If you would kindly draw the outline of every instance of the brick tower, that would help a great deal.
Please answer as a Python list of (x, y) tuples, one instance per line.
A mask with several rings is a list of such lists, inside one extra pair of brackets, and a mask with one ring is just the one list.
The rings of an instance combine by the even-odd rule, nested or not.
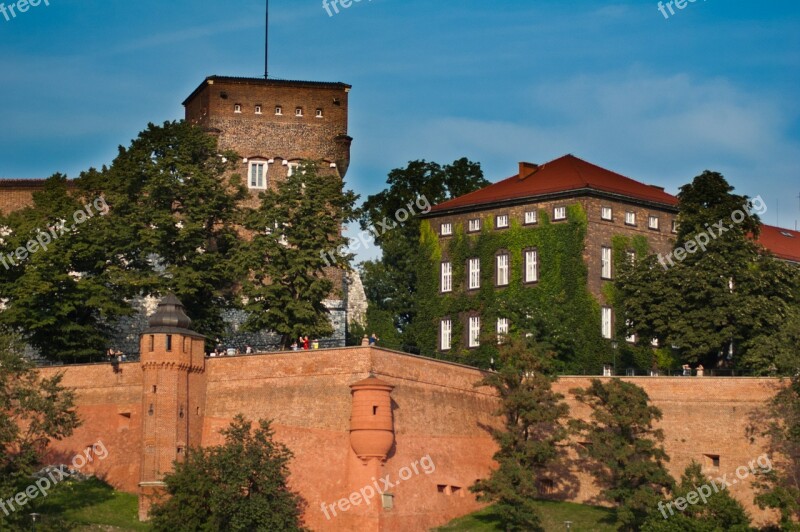
[(205, 337), (190, 330), (191, 320), (184, 312), (181, 302), (173, 295), (168, 295), (160, 303), (157, 310), (149, 319), (149, 326), (142, 334), (140, 339), (141, 365), (143, 372), (142, 405), (143, 418), (142, 435), (142, 455), (139, 488), (139, 520), (146, 520), (151, 505), (163, 495), (163, 476), (172, 470), (174, 462), (182, 460), (189, 446), (199, 446), (201, 442), (203, 413), (205, 402), (205, 361), (204, 357)]

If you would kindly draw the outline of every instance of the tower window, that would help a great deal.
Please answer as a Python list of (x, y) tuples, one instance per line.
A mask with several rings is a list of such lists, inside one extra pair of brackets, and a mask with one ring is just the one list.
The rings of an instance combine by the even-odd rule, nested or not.
[(153, 385), (152, 388), (152, 393), (157, 393), (157, 385)]
[(279, 115), (279, 116), (283, 114), (282, 111), (282, 107), (280, 106), (276, 106), (275, 109), (275, 115)]
[(378, 406), (373, 406), (373, 416), (376, 416), (378, 411)]
[(300, 117), (304, 116), (303, 115), (303, 108), (301, 107), (297, 107), (295, 110), (295, 116)]
[(255, 108), (255, 114), (259, 115), (262, 114), (262, 106), (260, 105), (256, 105)]
[(172, 335), (166, 335), (166, 351), (168, 351), (168, 352), (172, 351)]
[(154, 351), (154, 335), (149, 335), (149, 351), (152, 352)]
[(267, 162), (262, 160), (257, 160), (249, 162), (249, 175), (248, 184), (250, 189), (266, 189), (267, 183)]
[(242, 108), (241, 104), (238, 104), (238, 103), (234, 105), (234, 113), (240, 113), (242, 112)]
[(323, 109), (319, 108), (317, 109), (316, 110), (316, 115), (315, 113), (316, 118), (323, 118)]

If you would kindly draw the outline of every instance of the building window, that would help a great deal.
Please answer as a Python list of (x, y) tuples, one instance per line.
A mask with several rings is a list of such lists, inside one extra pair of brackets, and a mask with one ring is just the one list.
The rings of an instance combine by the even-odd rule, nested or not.
[(249, 178), (248, 183), (250, 189), (266, 189), (267, 165), (267, 161), (251, 161), (250, 164)]
[(295, 116), (300, 117), (304, 116), (303, 115), (303, 108), (301, 107), (297, 107), (295, 111)]
[(538, 222), (538, 212), (535, 210), (531, 211), (526, 211), (524, 215), (524, 222), (526, 225), (530, 225), (535, 224)]
[(602, 207), (601, 210), (601, 219), (610, 221), (613, 220), (613, 216), (612, 209), (611, 207)]
[(509, 283), (509, 268), (510, 256), (507, 252), (496, 255), (496, 282), (497, 286), (507, 286)]
[(556, 207), (554, 210), (554, 220), (562, 220), (566, 219), (566, 207)]
[(154, 351), (154, 335), (149, 335), (149, 351), (152, 352)]
[(497, 340), (498, 344), (502, 344), (509, 332), (509, 320), (506, 318), (498, 318), (497, 323), (496, 332), (497, 330)]
[(603, 338), (610, 339), (612, 338), (612, 311), (611, 307), (604, 306), (602, 309), (602, 334)]
[(626, 256), (627, 260), (630, 265), (634, 265), (636, 260), (636, 253), (633, 251), (629, 250), (627, 251), (626, 252)]
[(671, 225), (672, 225), (671, 231), (675, 234), (678, 233), (678, 224), (677, 220), (673, 220)]
[(636, 224), (636, 216), (635, 212), (629, 211), (627, 211), (625, 217), (625, 223), (626, 225), (635, 226)]
[(475, 348), (480, 346), (480, 316), (471, 316), (469, 319), (469, 328), (468, 347)]
[(282, 116), (282, 107), (280, 106), (276, 106), (275, 109), (275, 115)]
[(440, 227), (440, 235), (443, 236), (448, 236), (452, 235), (453, 231), (452, 223), (442, 223)]
[[(626, 336), (626, 341), (632, 344), (636, 344), (636, 336), (635, 332), (630, 334)], [(630, 330), (632, 326), (632, 324), (631, 320), (626, 320), (626, 330)]]
[(704, 454), (705, 460), (705, 464), (707, 468), (713, 468), (718, 469), (720, 466), (720, 455), (712, 454)]
[(323, 118), (323, 110), (319, 108), (317, 108), (315, 114), (316, 118)]
[(471, 232), (475, 232), (480, 231), (481, 227), (481, 222), (480, 218), (475, 218), (477, 219), (470, 219), (468, 223), (468, 231)]
[(660, 229), (659, 228), (659, 218), (656, 216), (650, 215), (648, 218), (648, 225), (649, 229), (656, 230)]
[(451, 349), (452, 337), (452, 321), (449, 319), (443, 319), (440, 323), (440, 350), (445, 351)]
[(606, 279), (612, 279), (612, 249), (609, 247), (601, 247), (601, 278)]
[(241, 104), (235, 104), (234, 107), (234, 113), (240, 113), (242, 112), (242, 108)]
[(507, 228), (509, 225), (509, 219), (508, 215), (498, 215), (496, 218), (496, 228), (500, 229), (503, 228)]
[(441, 292), (443, 293), (452, 292), (452, 262), (441, 262)]
[(469, 282), (468, 287), (470, 290), (479, 289), (480, 287), (480, 258), (471, 258), (468, 262), (468, 274)]
[(287, 164), (288, 169), (287, 172), (287, 176), (292, 176), (296, 172), (300, 165), (300, 163), (295, 162), (291, 162)]
[(172, 335), (166, 335), (166, 351), (171, 352), (172, 350)]
[(255, 114), (260, 115), (262, 114), (262, 106), (260, 105), (256, 105), (255, 108)]
[(525, 283), (531, 283), (538, 282), (538, 278), (539, 274), (538, 269), (538, 250), (534, 249), (525, 251), (525, 262), (524, 266), (525, 270)]

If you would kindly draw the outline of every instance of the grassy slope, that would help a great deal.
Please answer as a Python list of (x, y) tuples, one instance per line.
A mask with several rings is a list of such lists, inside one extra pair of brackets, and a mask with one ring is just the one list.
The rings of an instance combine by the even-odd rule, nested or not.
[[(616, 531), (615, 526), (610, 522), (613, 518), (613, 511), (605, 508), (596, 507), (564, 502), (548, 501), (538, 501), (537, 505), (542, 515), (542, 523), (546, 531), (561, 531), (566, 530), (564, 521), (572, 521), (570, 532), (585, 531)], [(443, 532), (461, 531), (466, 532), (484, 532), (503, 531), (496, 514), (492, 512), (494, 508), (490, 507), (481, 511), (455, 520), (437, 530)]]

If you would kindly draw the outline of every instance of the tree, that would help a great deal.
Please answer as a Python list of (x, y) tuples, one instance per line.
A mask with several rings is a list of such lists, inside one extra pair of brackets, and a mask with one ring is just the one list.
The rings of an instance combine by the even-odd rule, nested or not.
[(578, 401), (592, 408), (591, 421), (574, 420), (570, 423), (585, 445), (581, 447), (581, 453), (589, 458), (596, 481), (603, 489), (602, 497), (617, 505), (617, 518), (622, 530), (637, 530), (663, 496), (673, 487), (674, 481), (663, 464), (669, 460), (662, 444), (664, 437), (662, 429), (654, 429), (654, 423), (662, 418), (659, 408), (649, 405), (649, 398), (643, 388), (614, 378), (605, 383), (593, 378), (588, 388), (571, 390)]
[(169, 498), (151, 509), (152, 526), (156, 531), (214, 531), (218, 530), (245, 531), (303, 530), (302, 514), (305, 503), (300, 496), (289, 489), (287, 483), (289, 473), (288, 464), (293, 455), (285, 445), (275, 441), (270, 421), (260, 420), (257, 429), (252, 430), (252, 424), (239, 414), (222, 433), (225, 437), (225, 444), (216, 447), (191, 449), (184, 462), (176, 462), (174, 472), (165, 476), (166, 490)]
[(798, 271), (773, 258), (754, 241), (760, 231), (760, 220), (756, 214), (751, 214), (755, 202), (735, 193), (720, 173), (706, 171), (682, 188), (678, 196), (680, 201), (679, 228), (673, 253), (667, 257), (649, 257), (638, 262), (636, 268), (622, 270), (615, 283), (625, 322), (630, 324), (628, 333), (635, 333), (643, 344), (656, 337), (663, 344), (679, 347), (681, 362), (700, 363), (708, 367), (736, 364), (765, 372), (774, 362), (769, 355), (756, 349), (766, 339), (775, 335), (789, 315), (790, 308), (797, 303)]
[[(6, 309), (0, 313), (0, 322), (24, 335), (24, 339), (49, 359), (84, 361), (101, 354), (108, 345), (115, 320), (132, 313), (132, 298), (174, 292), (186, 306), (196, 330), (212, 337), (223, 332), (222, 309), (231, 306), (238, 277), (234, 250), (239, 237), (234, 227), (238, 200), (245, 196), (238, 175), (230, 175), (235, 155), (218, 153), (216, 139), (204, 133), (200, 128), (184, 122), (168, 122), (161, 126), (149, 125), (128, 148), (121, 147), (111, 167), (84, 172), (75, 182), (74, 190), (67, 191), (66, 177), (57, 174), (49, 179), (43, 192), (34, 195), (34, 207), (9, 215), (0, 225), (6, 226), (4, 241), (0, 245), (6, 253), (51, 232), (59, 237), (13, 268), (0, 272), (0, 297), (7, 299)], [(62, 220), (67, 223), (68, 231), (56, 230)]]
[[(42, 378), (29, 360), (21, 355), (19, 342), (3, 331), (0, 335), (0, 499), (7, 500), (30, 485), (32, 473), (40, 466), (43, 454), (50, 442), (70, 436), (79, 424), (78, 418), (74, 410), (74, 393), (61, 385), (62, 375), (58, 374), (48, 378)], [(27, 518), (27, 512), (13, 511), (7, 515), (0, 511), (0, 529), (3, 524), (20, 527), (23, 520)]]
[(540, 495), (540, 481), (545, 478), (545, 471), (557, 466), (563, 458), (563, 447), (559, 444), (566, 439), (568, 432), (563, 421), (569, 410), (561, 395), (552, 391), (552, 354), (541, 344), (513, 338), (499, 349), (499, 372), (487, 374), (477, 385), (493, 387), (499, 395), (501, 405), (495, 415), (503, 416), (505, 421), (503, 429), (492, 429), (492, 436), (499, 448), (494, 457), (500, 466), (486, 479), (480, 480), (469, 489), (478, 494), (478, 500), (496, 503), (496, 509), (508, 530), (543, 530), (540, 517), (532, 502)]
[(330, 297), (334, 284), (330, 277), (335, 270), (349, 268), (350, 255), (337, 252), (347, 244), (347, 239), (341, 235), (341, 225), (352, 216), (354, 202), (358, 198), (351, 192), (343, 190), (343, 181), (336, 175), (319, 173), (316, 163), (307, 161), (275, 189), (262, 193), (260, 207), (245, 212), (244, 225), (251, 233), (251, 239), (243, 244), (238, 259), (246, 268), (243, 284), (243, 294), (246, 298), (245, 309), (250, 313), (244, 327), (250, 330), (270, 330), (280, 335), (282, 346), (288, 348), (293, 340), (301, 334), (316, 337), (329, 336), (333, 331), (323, 300)]
[(642, 527), (643, 532), (715, 532), (719, 531), (744, 532), (751, 530), (749, 517), (741, 504), (733, 498), (724, 486), (720, 488), (702, 473), (701, 465), (692, 461), (683, 474), (679, 485), (675, 488), (670, 502), (680, 498), (697, 501), (687, 504), (684, 511), (675, 508), (674, 504), (670, 507), (668, 501), (659, 502), (658, 509), (654, 510)]
[[(431, 206), (476, 190), (491, 184), (484, 177), (479, 164), (463, 158), (444, 166), (423, 160), (411, 161), (406, 168), (392, 169), (387, 178), (388, 188), (377, 194), (369, 196), (359, 210), (359, 219), (362, 230), (374, 230), (376, 244), (382, 248), (382, 259), (365, 264), (363, 281), (369, 304), (395, 317), (394, 324), (398, 331), (405, 333), (415, 314), (416, 274), (420, 229), (420, 219), (414, 215), (405, 221), (398, 220), (397, 214), (412, 207), (416, 214), (429, 210)], [(374, 326), (368, 323), (368, 329)], [(413, 345), (413, 338), (408, 339)]]
[(769, 420), (765, 434), (769, 442), (769, 454), (772, 458), (773, 467), (768, 471), (760, 473), (757, 478), (758, 495), (755, 502), (762, 508), (771, 508), (780, 511), (780, 530), (800, 530), (800, 377), (796, 376), (791, 381), (788, 386), (780, 391), (769, 404), (767, 411)]

